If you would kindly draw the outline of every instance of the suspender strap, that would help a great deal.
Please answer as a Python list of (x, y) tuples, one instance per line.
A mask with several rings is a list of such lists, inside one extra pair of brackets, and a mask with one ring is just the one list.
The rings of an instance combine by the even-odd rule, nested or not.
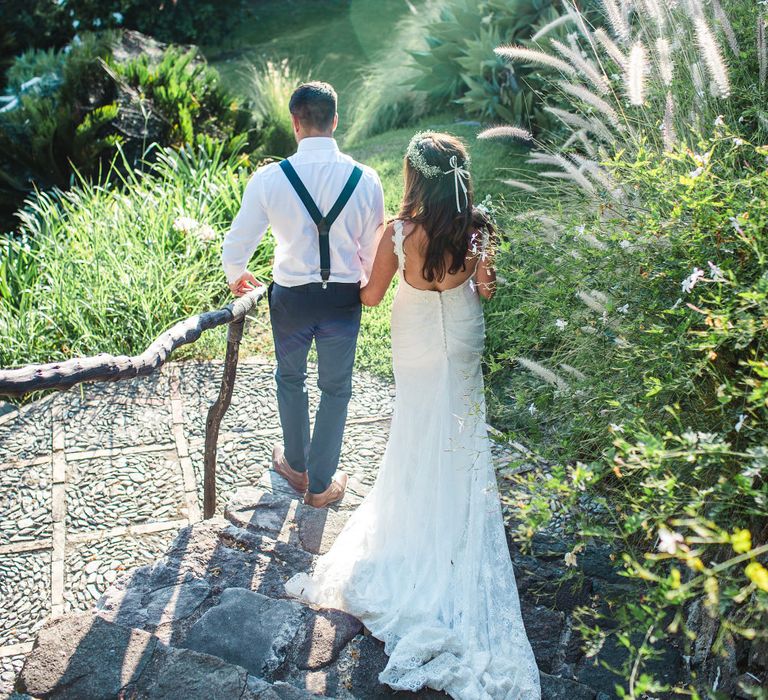
[(279, 164), (282, 170), (298, 195), (316, 226), (318, 230), (318, 237), (320, 257), (321, 277), (324, 288), (330, 276), (330, 260), (329, 231), (331, 226), (335, 221), (340, 213), (348, 202), (362, 175), (362, 170), (359, 166), (355, 166), (338, 198), (327, 215), (323, 216), (290, 162), (286, 159)]

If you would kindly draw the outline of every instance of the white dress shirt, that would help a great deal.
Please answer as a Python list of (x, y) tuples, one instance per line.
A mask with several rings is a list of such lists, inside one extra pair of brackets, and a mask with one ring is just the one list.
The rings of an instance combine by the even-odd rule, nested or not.
[[(273, 272), (274, 281), (283, 286), (294, 286), (321, 281), (318, 236), (317, 227), (277, 162), (258, 168), (247, 184), (240, 209), (224, 239), (222, 255), (223, 268), (228, 282), (233, 282), (240, 277), (270, 224), (276, 243)], [(362, 165), (363, 174), (350, 199), (330, 229), (331, 282), (366, 283), (370, 274), (376, 247), (376, 232), (384, 220), (384, 204), (382, 187), (377, 173), (370, 167)], [(299, 142), (297, 152), (288, 159), (322, 213), (327, 214), (337, 199), (356, 163), (351, 157), (340, 152), (334, 138), (325, 137), (306, 137)]]

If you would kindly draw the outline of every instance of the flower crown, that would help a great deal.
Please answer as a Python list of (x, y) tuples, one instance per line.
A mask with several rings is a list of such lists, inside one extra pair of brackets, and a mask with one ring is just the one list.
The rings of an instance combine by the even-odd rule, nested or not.
[(469, 173), (467, 169), (470, 163), (470, 157), (466, 155), (463, 163), (459, 164), (457, 155), (452, 155), (449, 160), (449, 170), (442, 170), (439, 166), (428, 164), (420, 147), (423, 141), (433, 136), (432, 132), (417, 132), (412, 138), (405, 153), (412, 166), (426, 178), (430, 179), (449, 174), (454, 175), (454, 181), (457, 213), (462, 211), (459, 194), (461, 189), (464, 196), (464, 206), (468, 204), (468, 196), (467, 183), (469, 179)]
[[(407, 148), (406, 155), (412, 166), (424, 176), (429, 179), (435, 178), (445, 174), (452, 174), (453, 170), (443, 170), (438, 166), (427, 163), (422, 150), (420, 146), (423, 141), (433, 136), (433, 133), (428, 131), (422, 131), (416, 133), (411, 139)], [(460, 167), (465, 168), (470, 165), (470, 159), (468, 154)]]

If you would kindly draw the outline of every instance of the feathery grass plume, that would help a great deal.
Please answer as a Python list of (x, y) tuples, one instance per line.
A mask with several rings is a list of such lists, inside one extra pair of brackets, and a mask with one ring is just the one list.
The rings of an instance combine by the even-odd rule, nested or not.
[(666, 13), (663, 7), (659, 4), (658, 0), (641, 0), (640, 5), (644, 8), (646, 12), (656, 24), (660, 32), (664, 29), (666, 22)]
[(646, 50), (642, 43), (638, 41), (632, 47), (626, 69), (625, 76), (625, 89), (631, 104), (638, 106), (642, 105), (644, 101), (645, 91), (645, 78), (648, 68)]
[(530, 63), (547, 67), (554, 69), (568, 75), (575, 75), (576, 71), (571, 65), (560, 59), (544, 52), (517, 46), (507, 46), (494, 49), (495, 54), (514, 62)]
[(547, 106), (544, 110), (559, 119), (568, 126), (579, 130), (586, 131), (607, 142), (612, 143), (615, 139), (613, 135), (605, 124), (595, 117), (589, 119), (582, 116), (559, 108)]
[(556, 83), (566, 93), (586, 103), (591, 106), (606, 117), (612, 126), (621, 132), (626, 130), (620, 119), (618, 114), (610, 104), (583, 86), (560, 80)]
[(523, 190), (528, 192), (535, 193), (538, 191), (537, 188), (530, 184), (525, 182), (511, 179), (505, 179), (500, 182), (509, 186)]
[(516, 357), (516, 361), (523, 367), (546, 382), (555, 386), (562, 391), (569, 391), (570, 387), (564, 379), (535, 361), (521, 357)]
[(693, 87), (698, 98), (702, 98), (705, 94), (704, 77), (700, 64), (698, 62), (694, 62), (689, 68)]
[(532, 41), (537, 41), (539, 40), (555, 29), (573, 20), (572, 16), (565, 14), (556, 18), (539, 29), (532, 37)]
[(561, 179), (573, 181), (589, 194), (592, 195), (596, 192), (594, 186), (578, 169), (573, 168), (572, 170), (564, 171), (544, 171), (539, 173), (540, 176), (551, 179)]
[(768, 21), (765, 14), (759, 14), (757, 22), (757, 49), (759, 64), (759, 85), (765, 84), (768, 73), (768, 48), (766, 40), (766, 25)]
[(578, 166), (581, 171), (591, 176), (597, 182), (601, 185), (612, 195), (617, 196), (619, 195), (616, 184), (605, 169), (598, 162), (584, 157), (577, 153), (571, 153), (570, 156)]
[(545, 214), (540, 210), (530, 210), (514, 216), (514, 221), (526, 221), (534, 218), (541, 225), (540, 229), (534, 232), (530, 232), (544, 239), (553, 246), (559, 242), (562, 230), (558, 222)]
[(577, 50), (567, 47), (557, 40), (552, 39), (551, 43), (554, 48), (575, 67), (578, 72), (591, 83), (600, 94), (605, 95), (610, 91), (610, 85), (606, 77), (590, 64)]
[(584, 291), (579, 291), (576, 295), (587, 307), (599, 314), (607, 314), (607, 309), (604, 303), (595, 296), (594, 295)]
[[(583, 131), (578, 131), (579, 137), (585, 152), (591, 157), (594, 157), (596, 152), (594, 145), (590, 142), (588, 138)], [(600, 121), (593, 117), (591, 121)], [(597, 149), (602, 151), (602, 148)]]
[(662, 125), (662, 134), (665, 149), (669, 151), (673, 150), (677, 142), (677, 136), (674, 125), (675, 111), (675, 106), (673, 97), (671, 92), (667, 92), (666, 101), (665, 113)]
[(580, 34), (589, 41), (591, 45), (593, 44), (592, 33), (584, 20), (584, 17), (579, 9), (574, 5), (573, 1), (563, 3), (565, 4), (566, 13), (573, 19)]
[(627, 41), (630, 35), (629, 25), (626, 19), (625, 13), (619, 8), (614, 0), (601, 0), (607, 17), (615, 35), (622, 41)]
[(602, 27), (595, 30), (594, 35), (599, 43), (610, 57), (620, 66), (623, 67), (627, 61), (627, 57), (608, 35)]
[(507, 125), (502, 125), (488, 128), (480, 132), (477, 136), (478, 139), (507, 138), (511, 138), (529, 142), (533, 140), (532, 134), (528, 131), (519, 127)]
[(565, 363), (561, 363), (560, 366), (561, 369), (574, 377), (579, 381), (586, 381), (586, 375), (577, 369), (570, 365)]
[(727, 68), (716, 40), (709, 27), (705, 18), (702, 16), (695, 19), (696, 36), (703, 59), (716, 88), (716, 95), (726, 99), (730, 94), (730, 86)]
[(674, 68), (671, 45), (666, 37), (660, 37), (656, 38), (657, 67), (660, 76), (665, 86), (669, 86), (672, 81)]
[(740, 47), (735, 33), (731, 23), (719, 0), (709, 0), (711, 5), (716, 22), (720, 27), (734, 55), (738, 58), (740, 51)]

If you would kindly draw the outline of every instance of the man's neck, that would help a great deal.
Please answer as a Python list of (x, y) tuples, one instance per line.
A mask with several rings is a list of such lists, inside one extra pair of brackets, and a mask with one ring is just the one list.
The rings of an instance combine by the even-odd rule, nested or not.
[(304, 138), (334, 138), (333, 132), (327, 132), (323, 133), (307, 133), (297, 137), (297, 142), (301, 142)]

